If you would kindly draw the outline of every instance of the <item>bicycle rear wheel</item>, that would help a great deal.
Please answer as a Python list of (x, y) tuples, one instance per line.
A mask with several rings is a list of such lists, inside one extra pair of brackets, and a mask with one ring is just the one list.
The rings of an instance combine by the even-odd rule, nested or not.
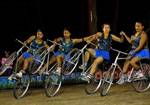
[[(49, 76), (46, 76), (46, 80), (45, 80), (45, 86), (44, 86), (45, 93), (47, 97), (52, 97), (55, 96), (58, 92), (60, 88), (62, 83), (62, 81), (61, 81), (61, 76), (60, 77), (55, 77), (53, 78), (54, 74), (52, 71)], [(58, 79), (57, 82), (52, 79)], [(59, 79), (58, 78), (59, 78)]]
[(101, 85), (102, 81), (101, 77), (100, 79), (98, 79), (95, 77), (91, 79), (90, 83), (87, 84), (85, 88), (85, 92), (88, 94), (93, 94), (97, 92)]
[(101, 89), (100, 87), (100, 92), (101, 96), (106, 96), (108, 92), (109, 91), (112, 84), (113, 84), (114, 72), (114, 68), (112, 67), (105, 73), (104, 78), (102, 82)]
[(150, 70), (150, 65), (146, 63), (142, 63), (141, 66), (141, 70), (144, 76), (145, 77), (140, 78), (136, 79), (138, 78), (133, 78), (132, 83), (132, 85), (135, 90), (135, 91), (139, 92), (143, 92), (147, 91), (150, 87), (150, 72), (149, 68)]
[(32, 78), (28, 75), (25, 76), (19, 79), (16, 79), (14, 84), (13, 93), (13, 94), (16, 99), (20, 99), (20, 98), (24, 97), (28, 90), (30, 83), (30, 79)]
[(33, 75), (30, 75), (30, 70), (31, 72), (33, 62), (31, 62), (30, 61), (29, 66), (26, 71), (27, 73), (20, 78), (16, 78), (18, 77), (16, 75), (19, 70), (21, 70), (21, 63), (22, 65), (21, 59), (17, 59), (15, 66), (15, 71), (14, 78), (12, 78), (16, 81), (15, 82), (13, 90), (13, 94), (16, 99), (20, 99), (20, 98), (24, 97), (27, 92), (31, 81), (31, 76)]

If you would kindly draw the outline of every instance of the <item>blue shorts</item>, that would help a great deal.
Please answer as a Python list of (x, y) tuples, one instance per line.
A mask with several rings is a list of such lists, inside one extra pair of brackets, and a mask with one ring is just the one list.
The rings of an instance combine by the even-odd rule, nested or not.
[[(33, 56), (32, 54), (28, 52), (24, 52), (22, 55), (24, 59), (32, 58)], [(41, 59), (40, 55), (36, 54), (38, 55), (34, 56), (34, 60), (36, 63), (37, 64), (39, 64), (41, 60)]]
[[(143, 59), (150, 59), (150, 56), (149, 49), (144, 49), (140, 51), (135, 54), (134, 57), (137, 57)], [(132, 49), (129, 53), (133, 51)]]
[(32, 57), (32, 54), (28, 52), (24, 52), (22, 55), (24, 59), (28, 59), (28, 58)]
[(100, 50), (96, 49), (95, 52), (95, 56), (98, 57), (102, 57), (106, 60), (110, 60), (110, 56), (109, 51), (104, 50)]
[(59, 51), (53, 53), (55, 54), (53, 55), (58, 56), (63, 56), (65, 60), (69, 60), (71, 58), (70, 55)]

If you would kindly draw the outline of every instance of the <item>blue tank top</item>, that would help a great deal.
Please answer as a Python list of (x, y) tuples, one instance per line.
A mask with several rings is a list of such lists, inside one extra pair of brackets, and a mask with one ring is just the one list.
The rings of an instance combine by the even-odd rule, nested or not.
[(73, 47), (73, 43), (71, 39), (69, 42), (66, 42), (64, 38), (61, 38), (60, 43), (62, 46), (59, 46), (59, 51), (63, 53), (68, 53)]
[(98, 43), (98, 49), (105, 50), (109, 51), (111, 47), (112, 40), (112, 36), (110, 34), (107, 39), (105, 39), (103, 33), (100, 38), (99, 36)]
[[(135, 50), (139, 45), (141, 38), (141, 36), (142, 32), (140, 33), (139, 34), (137, 37), (134, 35), (131, 36), (133, 42), (132, 49)], [(148, 48), (148, 44), (146, 43), (144, 47), (144, 48)]]
[[(32, 53), (36, 52), (38, 50), (40, 51), (36, 53), (41, 53), (43, 50), (42, 49), (44, 46), (46, 42), (42, 41), (42, 43), (37, 43), (35, 39), (31, 42), (30, 47), (32, 49)], [(42, 48), (41, 49), (41, 50), (38, 49)], [(31, 52), (31, 51), (30, 50), (30, 52)]]

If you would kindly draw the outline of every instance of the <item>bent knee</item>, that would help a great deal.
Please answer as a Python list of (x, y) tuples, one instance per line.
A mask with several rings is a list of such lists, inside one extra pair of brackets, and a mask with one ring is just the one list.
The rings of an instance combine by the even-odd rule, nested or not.
[(103, 62), (103, 58), (101, 57), (99, 57), (95, 59), (94, 63), (98, 64)]
[(130, 63), (132, 66), (136, 64), (136, 62), (131, 60)]
[(87, 48), (87, 53), (88, 53), (94, 56), (95, 54), (95, 50), (91, 48), (89, 48), (88, 50)]

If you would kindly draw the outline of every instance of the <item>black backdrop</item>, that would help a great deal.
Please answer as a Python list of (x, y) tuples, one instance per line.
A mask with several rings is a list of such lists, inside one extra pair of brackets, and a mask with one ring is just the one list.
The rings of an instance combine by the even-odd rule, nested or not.
[[(27, 39), (30, 35), (35, 34), (38, 28), (42, 29), (45, 35), (45, 38), (48, 38), (53, 39), (57, 37), (62, 36), (62, 31), (65, 26), (69, 26), (71, 28), (72, 36), (73, 37), (82, 37), (89, 34), (88, 29), (88, 16), (87, 12), (88, 8), (87, 3), (88, 0), (53, 0), (48, 1), (42, 0), (28, 0), (30, 1), (24, 0), (1, 0), (0, 3), (0, 26), (1, 24), (0, 35), (1, 39), (0, 44), (0, 52), (2, 52), (7, 49), (12, 51), (16, 50), (16, 46), (20, 45), (16, 42), (13, 41), (17, 38), (23, 40)], [(101, 27), (100, 26), (105, 22), (109, 22), (112, 26), (112, 33), (118, 34), (121, 30), (123, 30), (127, 32), (127, 34), (133, 34), (135, 20), (144, 20), (147, 29), (150, 25), (150, 8), (148, 5), (148, 0), (136, 1), (138, 0), (97, 0), (97, 14), (98, 20), (97, 27), (98, 25), (98, 30), (101, 31)], [(118, 47), (115, 42), (113, 47)], [(122, 45), (128, 46), (128, 44), (124, 44)]]

